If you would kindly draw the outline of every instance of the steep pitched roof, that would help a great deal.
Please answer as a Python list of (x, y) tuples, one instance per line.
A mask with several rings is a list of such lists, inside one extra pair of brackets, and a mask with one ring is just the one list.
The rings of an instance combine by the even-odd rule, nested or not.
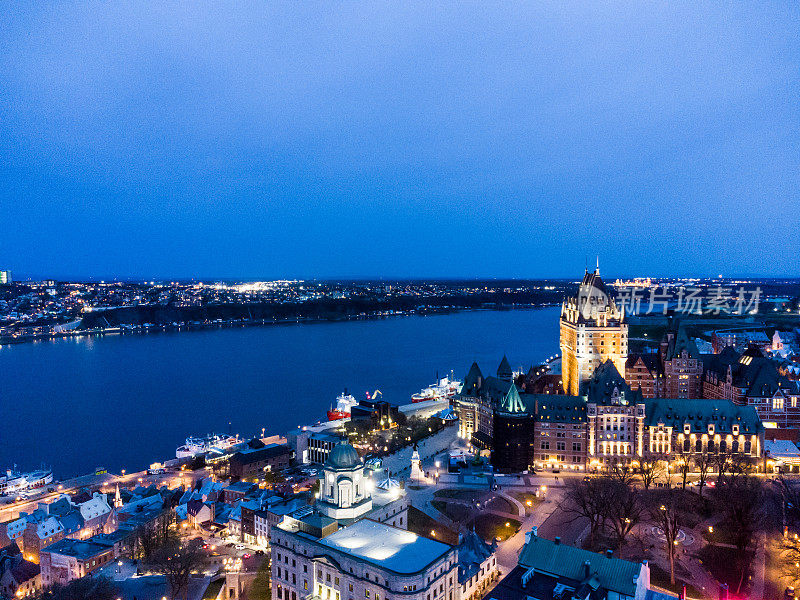
[(511, 384), (507, 393), (500, 403), (498, 409), (503, 412), (512, 414), (517, 413), (522, 413), (526, 412), (526, 406), (522, 400), (515, 384)]
[(670, 340), (665, 359), (668, 361), (680, 357), (685, 349), (689, 358), (699, 358), (699, 351), (696, 344), (693, 339), (689, 337), (684, 327), (678, 326), (676, 335)]
[(513, 371), (508, 360), (506, 355), (504, 355), (498, 368), (496, 373), (498, 378), (504, 379), (505, 378), (509, 378), (513, 376)]
[(458, 546), (458, 555), (459, 571), (458, 576), (459, 582), (464, 582), (473, 576), (480, 568), (481, 564), (493, 554), (496, 548), (496, 544), (490, 545), (478, 536), (473, 527), (473, 529), (464, 534)]
[(620, 403), (630, 405), (639, 403), (643, 400), (641, 390), (632, 390), (621, 375), (612, 361), (608, 359), (596, 368), (591, 378), (582, 385), (581, 395), (587, 398), (588, 402), (599, 404), (612, 404), (618, 399)]
[(476, 395), (480, 390), (483, 380), (483, 376), (477, 363), (473, 362), (466, 376), (465, 376), (461, 392), (462, 395)]
[(581, 287), (581, 291), (585, 291), (588, 295), (590, 292), (589, 288), (592, 288), (597, 291), (607, 295), (608, 294), (607, 289), (599, 273), (599, 269), (594, 270), (596, 271), (590, 272), (587, 270), (580, 285)]

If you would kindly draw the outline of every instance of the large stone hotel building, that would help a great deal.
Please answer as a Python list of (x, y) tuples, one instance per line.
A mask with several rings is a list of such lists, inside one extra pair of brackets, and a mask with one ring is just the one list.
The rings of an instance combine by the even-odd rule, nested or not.
[(591, 378), (596, 368), (608, 360), (612, 361), (619, 372), (624, 374), (628, 348), (628, 327), (624, 320), (624, 310), (620, 310), (609, 295), (599, 273), (599, 267), (593, 272), (586, 272), (579, 288), (577, 296), (566, 299), (562, 305), (560, 324), (560, 343), (562, 358), (562, 382), (564, 393), (575, 396), (580, 392), (581, 383)]
[[(738, 355), (730, 349), (709, 358), (699, 355), (692, 339), (673, 321), (657, 353), (628, 356), (628, 330), (624, 314), (609, 295), (597, 269), (584, 275), (576, 297), (567, 299), (562, 306), (560, 322), (562, 358), (562, 375), (549, 373), (546, 365), (531, 368), (527, 375), (513, 375), (504, 356), (495, 376), (484, 376), (476, 363), (470, 368), (457, 402), (460, 414), (460, 434), (479, 448), (491, 448), (493, 466), (500, 472), (518, 472), (536, 469), (597, 470), (616, 464), (633, 466), (643, 459), (692, 461), (701, 454), (731, 454), (756, 464), (763, 455), (765, 434), (762, 420), (779, 409), (800, 407), (793, 394), (797, 384), (779, 375), (769, 359), (752, 349), (736, 362)], [(752, 402), (741, 394), (703, 394), (701, 382), (710, 389), (720, 380), (732, 389), (739, 373), (758, 394), (770, 396), (767, 402)]]

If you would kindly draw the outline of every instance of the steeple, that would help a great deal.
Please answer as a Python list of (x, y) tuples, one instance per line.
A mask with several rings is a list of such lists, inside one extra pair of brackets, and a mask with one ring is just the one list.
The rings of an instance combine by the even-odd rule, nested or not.
[(527, 410), (522, 400), (517, 389), (516, 385), (512, 384), (510, 387), (508, 392), (501, 402), (500, 404), (500, 408), (503, 412), (510, 413), (523, 413)]
[(599, 275), (599, 255), (597, 255), (596, 258), (596, 265), (595, 274), (598, 275)]
[(121, 507), (123, 503), (122, 502), (119, 486), (117, 482), (114, 501), (114, 507), (117, 508)]

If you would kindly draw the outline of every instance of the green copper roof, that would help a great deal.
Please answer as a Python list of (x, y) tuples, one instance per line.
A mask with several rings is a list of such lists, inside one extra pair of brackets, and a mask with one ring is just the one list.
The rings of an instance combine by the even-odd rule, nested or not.
[(600, 587), (632, 598), (636, 591), (636, 582), (643, 568), (643, 564), (606, 556), (532, 535), (520, 553), (519, 565), (527, 569), (533, 568), (538, 572), (555, 577), (566, 578), (579, 582), (587, 580), (585, 563), (589, 563), (589, 573), (597, 578)]
[(521, 398), (516, 386), (512, 384), (509, 388), (508, 392), (501, 402), (500, 405), (500, 410), (506, 413), (522, 413), (526, 412), (526, 408)]
[(707, 433), (709, 423), (715, 425), (715, 433), (723, 434), (732, 432), (732, 425), (738, 424), (740, 428), (740, 434), (747, 435), (758, 434), (763, 430), (763, 426), (753, 406), (741, 406), (726, 400), (694, 399), (646, 399), (646, 418), (648, 426), (657, 426), (660, 422), (682, 432), (685, 423), (689, 423), (693, 433)]

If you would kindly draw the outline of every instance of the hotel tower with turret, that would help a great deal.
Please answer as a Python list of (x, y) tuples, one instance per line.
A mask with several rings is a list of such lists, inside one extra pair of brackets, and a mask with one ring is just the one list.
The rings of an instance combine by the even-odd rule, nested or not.
[(562, 305), (560, 321), (560, 346), (562, 357), (562, 384), (565, 394), (579, 396), (581, 383), (591, 378), (594, 371), (600, 364), (610, 359), (620, 373), (625, 373), (625, 363), (628, 351), (628, 326), (624, 321), (624, 310), (619, 309), (608, 293), (597, 266), (593, 273), (587, 270), (579, 287), (577, 296), (566, 299)]

